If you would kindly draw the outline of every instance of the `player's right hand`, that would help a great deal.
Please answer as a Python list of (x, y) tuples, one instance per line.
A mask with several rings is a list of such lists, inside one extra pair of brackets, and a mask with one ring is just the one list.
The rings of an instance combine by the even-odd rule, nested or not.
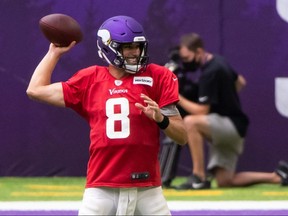
[(54, 45), (56, 44), (50, 43), (49, 50), (49, 52), (52, 52), (55, 56), (60, 57), (65, 53), (67, 52), (75, 46), (76, 42), (77, 41), (73, 41), (69, 46), (65, 47), (61, 47)]

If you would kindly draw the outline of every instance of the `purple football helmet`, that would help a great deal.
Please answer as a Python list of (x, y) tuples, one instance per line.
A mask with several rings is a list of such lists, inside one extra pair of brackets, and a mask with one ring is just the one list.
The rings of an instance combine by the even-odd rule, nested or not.
[[(147, 49), (148, 43), (142, 27), (136, 20), (131, 17), (125, 16), (114, 16), (114, 17), (107, 19), (100, 27), (97, 33), (97, 40), (98, 52), (99, 56), (103, 59), (109, 64), (111, 64), (119, 68), (123, 68), (126, 72), (131, 73), (135, 73), (145, 68), (148, 62)], [(121, 44), (127, 43), (139, 43), (141, 52), (139, 57), (137, 63), (132, 65), (127, 63), (120, 50)]]

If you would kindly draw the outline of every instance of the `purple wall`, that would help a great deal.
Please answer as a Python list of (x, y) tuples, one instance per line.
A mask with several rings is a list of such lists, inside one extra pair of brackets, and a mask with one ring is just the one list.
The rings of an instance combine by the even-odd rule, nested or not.
[[(244, 109), (250, 117), (251, 124), (247, 138), (245, 152), (240, 159), (239, 170), (251, 170), (272, 171), (279, 159), (288, 159), (288, 132), (288, 92), (285, 86), (275, 86), (275, 79), (281, 77), (288, 77), (288, 19), (282, 9), (283, 0), (204, 0), (117, 0), (106, 0), (104, 5), (101, 0), (63, 0), (59, 1), (45, 0), (40, 1), (32, 0), (0, 0), (0, 7), (0, 89), (1, 95), (0, 110), (0, 176), (49, 176), (53, 175), (64, 176), (70, 175), (75, 176), (85, 175), (88, 156), (89, 134), (89, 129), (85, 122), (71, 110), (52, 107), (31, 101), (27, 97), (25, 91), (33, 71), (36, 66), (48, 49), (48, 43), (39, 30), (38, 22), (41, 17), (51, 13), (64, 13), (70, 15), (79, 21), (84, 33), (84, 40), (73, 49), (70, 53), (63, 57), (54, 74), (53, 81), (65, 80), (80, 68), (94, 64), (102, 64), (97, 55), (95, 35), (97, 29), (104, 20), (115, 15), (127, 15), (132, 16), (142, 23), (150, 40), (149, 51), (151, 62), (163, 64), (167, 61), (167, 52), (170, 47), (176, 45), (181, 34), (193, 31), (200, 33), (206, 42), (206, 48), (211, 51), (219, 53), (225, 56), (235, 68), (247, 78), (248, 86), (241, 94)], [(179, 174), (186, 174), (190, 164), (187, 148), (184, 149), (180, 163)]]

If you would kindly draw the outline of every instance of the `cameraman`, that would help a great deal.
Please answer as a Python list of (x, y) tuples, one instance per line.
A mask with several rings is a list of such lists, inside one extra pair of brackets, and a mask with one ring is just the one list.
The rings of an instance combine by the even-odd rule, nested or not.
[(197, 104), (183, 94), (180, 98), (179, 104), (189, 115), (184, 116), (184, 122), (188, 136), (188, 145), (190, 150), (193, 166), (191, 174), (185, 183), (178, 186), (177, 189), (207, 189), (211, 187), (210, 181), (206, 175), (204, 160), (204, 141), (208, 141), (209, 153), (207, 170), (214, 176), (219, 187), (246, 186), (261, 183), (268, 183), (288, 185), (288, 163), (281, 161), (275, 171), (270, 173), (256, 172), (235, 172), (239, 156), (243, 153), (244, 139), (246, 135), (249, 123), (249, 119), (242, 109), (238, 93), (246, 84), (244, 77), (236, 73), (232, 67), (227, 63), (223, 57), (207, 52), (204, 48), (204, 44), (200, 36), (195, 33), (190, 33), (182, 36), (180, 40), (179, 54), (184, 68), (188, 68), (193, 71), (200, 69), (201, 73), (198, 83), (199, 87), (198, 98)]

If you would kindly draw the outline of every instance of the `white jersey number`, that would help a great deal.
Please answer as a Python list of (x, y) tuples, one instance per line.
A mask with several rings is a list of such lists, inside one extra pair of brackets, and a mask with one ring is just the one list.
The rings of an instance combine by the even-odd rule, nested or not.
[[(126, 138), (130, 135), (130, 120), (128, 117), (130, 111), (129, 108), (129, 103), (128, 99), (124, 98), (112, 98), (107, 100), (106, 105), (106, 115), (108, 118), (106, 124), (106, 132), (107, 136), (111, 139)], [(115, 122), (117, 121), (121, 123), (121, 130), (119, 131), (115, 131)], [(115, 113), (115, 109), (113, 108), (117, 105), (120, 106), (121, 113)]]

